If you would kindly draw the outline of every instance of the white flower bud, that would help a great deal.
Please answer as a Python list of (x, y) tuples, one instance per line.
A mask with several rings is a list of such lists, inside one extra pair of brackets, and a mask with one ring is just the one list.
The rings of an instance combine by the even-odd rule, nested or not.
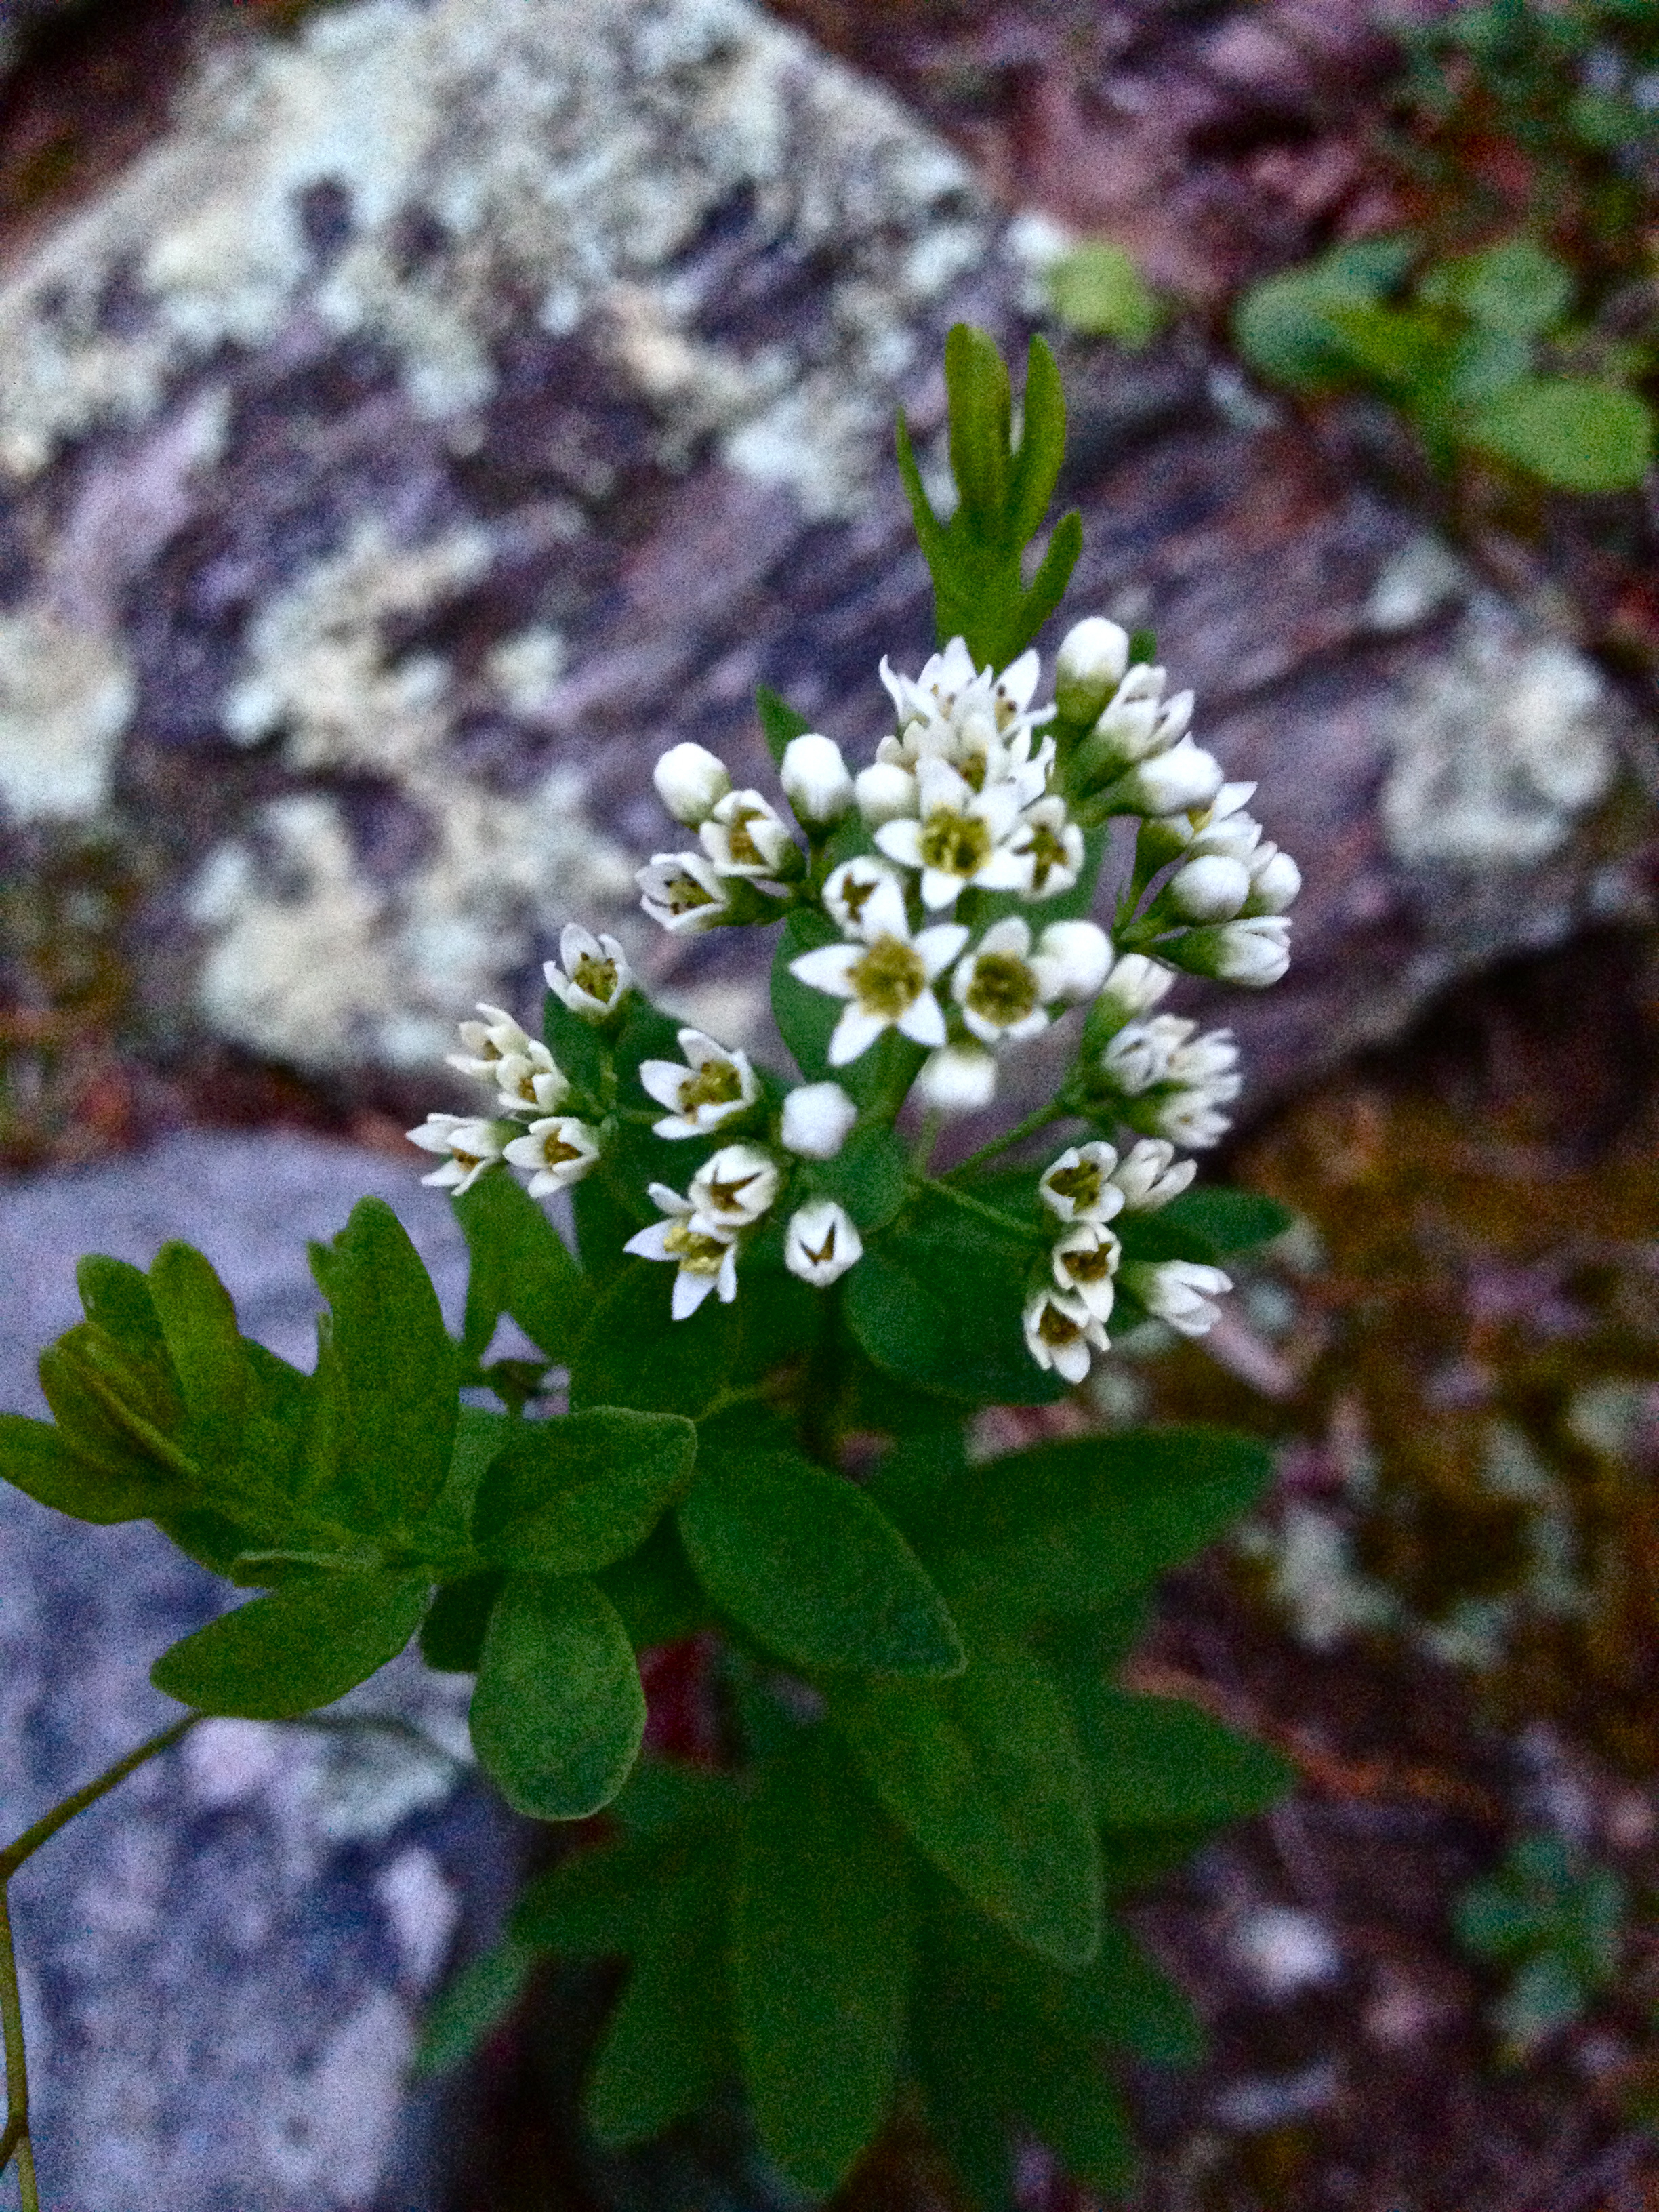
[(675, 819), (688, 827), (698, 828), (732, 787), (730, 775), (724, 763), (706, 749), (690, 741), (676, 744), (659, 757), (653, 770), (653, 783), (663, 805)]
[(896, 819), (917, 817), (919, 810), (919, 788), (915, 776), (898, 763), (879, 762), (859, 773), (854, 786), (856, 801), (866, 825), (873, 830)]
[(1244, 911), (1250, 916), (1273, 916), (1284, 914), (1295, 902), (1302, 885), (1302, 872), (1292, 857), (1274, 846), (1263, 847), (1261, 857), (1252, 861), (1250, 893)]
[(1232, 1289), (1231, 1279), (1218, 1268), (1194, 1262), (1176, 1260), (1161, 1262), (1124, 1264), (1121, 1277), (1123, 1285), (1137, 1297), (1148, 1312), (1184, 1336), (1197, 1337), (1206, 1334), (1220, 1316), (1214, 1300)]
[(799, 1157), (823, 1160), (836, 1157), (858, 1116), (858, 1108), (842, 1086), (831, 1080), (793, 1089), (785, 1098), (781, 1123), (781, 1142), (786, 1149)]
[(757, 790), (732, 791), (720, 799), (699, 830), (700, 842), (719, 875), (741, 878), (778, 878), (796, 872), (801, 864), (799, 848), (775, 809)]
[(996, 1086), (996, 1063), (992, 1054), (975, 1045), (947, 1045), (932, 1053), (915, 1080), (915, 1092), (926, 1108), (946, 1115), (959, 1115), (981, 1109), (991, 1103)]
[(549, 1195), (580, 1180), (590, 1171), (600, 1155), (593, 1131), (574, 1117), (550, 1117), (532, 1121), (527, 1133), (504, 1146), (504, 1157), (513, 1165), (532, 1172), (527, 1193), (533, 1198)]
[(1202, 923), (1231, 921), (1241, 912), (1251, 890), (1250, 872), (1239, 860), (1207, 854), (1186, 863), (1176, 872), (1164, 890), (1164, 898), (1171, 912), (1184, 921)]
[(793, 739), (784, 751), (780, 773), (782, 787), (799, 821), (806, 828), (829, 826), (842, 818), (854, 803), (854, 783), (840, 749), (829, 737), (816, 733), (805, 733)]
[(1175, 971), (1160, 961), (1142, 954), (1127, 954), (1118, 959), (1111, 969), (1100, 994), (1127, 1019), (1146, 1012), (1166, 995), (1176, 980)]
[(1170, 951), (1184, 968), (1218, 980), (1254, 988), (1265, 988), (1279, 981), (1288, 970), (1290, 923), (1283, 918), (1269, 916), (1242, 919), (1212, 927), (1194, 929), (1176, 941)]
[(1130, 637), (1123, 628), (1103, 617), (1092, 617), (1078, 623), (1067, 632), (1060, 647), (1055, 670), (1055, 701), (1062, 719), (1073, 723), (1089, 721), (1099, 713), (1122, 679), (1128, 664)]
[(1157, 1211), (1191, 1184), (1198, 1170), (1195, 1160), (1177, 1160), (1173, 1145), (1160, 1139), (1148, 1138), (1138, 1142), (1116, 1168), (1111, 1178), (1129, 1212)]
[(1109, 790), (1106, 801), (1115, 811), (1162, 817), (1210, 805), (1222, 787), (1223, 772), (1216, 760), (1187, 737), (1168, 750), (1145, 760)]
[(1091, 921), (1079, 920), (1050, 923), (1041, 933), (1033, 963), (1043, 980), (1045, 996), (1075, 1002), (1091, 997), (1099, 990), (1112, 966), (1112, 947), (1106, 932)]
[(863, 1248), (859, 1231), (843, 1207), (830, 1200), (817, 1200), (798, 1210), (787, 1224), (785, 1263), (792, 1273), (816, 1286), (826, 1286), (838, 1279), (862, 1257)]

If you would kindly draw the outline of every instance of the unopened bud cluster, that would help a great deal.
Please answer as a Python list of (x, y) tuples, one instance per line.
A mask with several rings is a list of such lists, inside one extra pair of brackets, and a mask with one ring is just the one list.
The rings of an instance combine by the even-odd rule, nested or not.
[[(907, 1086), (927, 1115), (959, 1116), (990, 1107), (1008, 1057), (1081, 1007), (1074, 1059), (1048, 1119), (1085, 1121), (1099, 1133), (1060, 1152), (1039, 1186), (1055, 1235), (1024, 1303), (1025, 1340), (1034, 1361), (1076, 1382), (1101, 1349), (1119, 1286), (1177, 1332), (1199, 1335), (1212, 1324), (1227, 1277), (1195, 1261), (1127, 1262), (1113, 1220), (1164, 1205), (1192, 1179), (1191, 1152), (1218, 1141), (1241, 1084), (1232, 1037), (1158, 1008), (1181, 971), (1260, 988), (1285, 974), (1299, 871), (1245, 810), (1255, 787), (1231, 782), (1192, 736), (1193, 694), (1166, 695), (1164, 670), (1134, 659), (1127, 632), (1098, 617), (1077, 623), (1060, 647), (1051, 703), (1036, 704), (1041, 663), (1032, 649), (1002, 671), (978, 667), (958, 637), (911, 678), (880, 665), (894, 720), (869, 763), (854, 772), (830, 737), (806, 731), (783, 748), (778, 775), (789, 816), (762, 790), (738, 787), (716, 755), (688, 742), (662, 754), (653, 778), (666, 811), (696, 836), (696, 847), (656, 854), (637, 876), (644, 912), (675, 934), (814, 912), (825, 939), (788, 963), (793, 981), (837, 1003), (825, 1056), (833, 1073), (850, 1069), (892, 1032), (913, 1051)], [(453, 1063), (495, 1091), (494, 1111), (475, 1118), (435, 1114), (412, 1137), (443, 1162), (427, 1181), (462, 1193), (499, 1161), (526, 1172), (538, 1197), (580, 1180), (605, 1157), (609, 1113), (653, 1108), (656, 1137), (720, 1141), (680, 1189), (653, 1181), (647, 1194), (659, 1218), (627, 1242), (629, 1253), (674, 1264), (673, 1316), (736, 1297), (743, 1249), (769, 1218), (783, 1218), (783, 1262), (804, 1281), (827, 1287), (862, 1258), (863, 1238), (844, 1207), (812, 1188), (811, 1164), (836, 1158), (862, 1110), (837, 1080), (801, 1084), (778, 1099), (745, 1056), (690, 1027), (678, 1031), (679, 1058), (638, 1064), (639, 1099), (579, 1102), (552, 1054), (497, 1008), (483, 1007)], [(614, 1027), (632, 981), (617, 940), (568, 929), (547, 981), (563, 1007), (586, 1021)], [(1109, 930), (1057, 902), (1091, 880), (1107, 822), (1137, 818), (1133, 868)], [(903, 1100), (888, 1096), (864, 1114), (890, 1122)]]

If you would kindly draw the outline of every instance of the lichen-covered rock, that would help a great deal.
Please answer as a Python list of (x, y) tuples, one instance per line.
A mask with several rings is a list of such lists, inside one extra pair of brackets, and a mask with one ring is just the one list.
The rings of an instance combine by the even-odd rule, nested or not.
[[(434, 1675), (407, 1656), (339, 1705), (331, 1731), (213, 1720), (62, 1833), (16, 1879), (13, 1905), (30, 2034), (36, 2144), (46, 2203), (140, 2212), (425, 2211), (441, 2202), (441, 2105), (406, 2098), (406, 2076), (423, 2006), (456, 1950), (488, 1938), (514, 1876), (517, 1832), (491, 1792), (475, 1784), (465, 1719), (466, 1678)], [(139, 1161), (15, 1182), (0, 1189), (0, 1406), (40, 1411), (33, 1364), (41, 1344), (79, 1316), (73, 1264), (88, 1247), (146, 1264), (166, 1237), (182, 1234), (208, 1253), (235, 1296), (243, 1328), (284, 1355), (311, 1364), (317, 1299), (305, 1273), (304, 1239), (336, 1232), (357, 1198), (374, 1190), (398, 1206), (457, 1319), (465, 1258), (447, 1205), (395, 1166), (360, 1150), (288, 1133), (173, 1138)], [(7, 1837), (179, 1714), (147, 1680), (152, 1658), (216, 1612), (224, 1591), (145, 1524), (88, 1530), (7, 1492), (0, 1495), (0, 1739), (6, 1742), (0, 1820)]]
[[(855, 745), (879, 734), (878, 655), (917, 660), (928, 647), (927, 588), (889, 459), (891, 416), (904, 404), (938, 474), (943, 332), (966, 314), (1017, 345), (1040, 299), (1041, 226), (1003, 223), (957, 158), (890, 100), (740, 0), (353, 0), (282, 41), (246, 34), (210, 51), (165, 137), (15, 263), (0, 298), (0, 796), (22, 838), (109, 813), (147, 854), (155, 890), (134, 927), (149, 1018), (168, 1038), (207, 1034), (313, 1072), (427, 1071), (475, 998), (526, 1004), (558, 923), (580, 914), (618, 925), (649, 978), (714, 1027), (740, 1031), (756, 1011), (752, 947), (656, 939), (631, 912), (630, 866), (671, 834), (647, 787), (655, 752), (690, 736), (765, 774), (749, 701), (762, 678)], [(1073, 601), (1158, 625), (1170, 665), (1200, 687), (1204, 733), (1308, 873), (1292, 981), (1240, 1018), (1258, 1080), (1278, 1083), (1395, 1023), (1447, 975), (1504, 942), (1567, 927), (1585, 885), (1571, 832), (1601, 791), (1611, 708), (1586, 668), (1452, 571), (1431, 587), (1416, 532), (1187, 337), (1133, 358), (1076, 342), (1064, 349), (1077, 434), (1070, 480), (1091, 535)], [(1576, 732), (1568, 775), (1548, 734), (1558, 707)]]

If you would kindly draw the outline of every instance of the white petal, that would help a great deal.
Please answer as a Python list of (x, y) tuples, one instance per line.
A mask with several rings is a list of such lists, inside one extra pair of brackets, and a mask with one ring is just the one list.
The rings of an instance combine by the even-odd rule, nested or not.
[(827, 1050), (827, 1060), (831, 1066), (843, 1066), (861, 1055), (883, 1033), (889, 1024), (881, 1018), (850, 1003), (841, 1015)]
[(964, 886), (960, 877), (930, 868), (922, 875), (921, 890), (923, 903), (931, 910), (937, 911), (952, 905)]
[(875, 832), (875, 842), (881, 851), (903, 866), (916, 869), (921, 866), (921, 826), (915, 819), (896, 817), (883, 823)]
[(716, 1284), (720, 1302), (728, 1304), (735, 1299), (738, 1289), (735, 1247), (729, 1247), (723, 1259)]
[(671, 1109), (678, 1109), (681, 1091), (688, 1079), (688, 1069), (683, 1064), (648, 1059), (640, 1063), (638, 1072), (640, 1081), (647, 1096)]
[(946, 1041), (946, 1026), (937, 1000), (932, 991), (921, 993), (899, 1018), (896, 1026), (901, 1033), (917, 1043), (932, 1048), (942, 1046)]
[(665, 1261), (672, 1256), (665, 1247), (665, 1239), (673, 1224), (672, 1221), (659, 1221), (641, 1230), (626, 1242), (623, 1249), (625, 1253), (654, 1261)]
[(978, 951), (981, 953), (1011, 953), (1021, 958), (1028, 957), (1030, 950), (1031, 935), (1030, 925), (1020, 916), (1008, 916), (994, 924), (981, 939)]
[(790, 964), (790, 974), (810, 987), (838, 997), (852, 999), (855, 988), (850, 979), (851, 970), (863, 955), (857, 945), (842, 945), (818, 948), (796, 957)]
[(661, 1211), (672, 1217), (683, 1218), (691, 1213), (694, 1209), (691, 1201), (667, 1186), (654, 1182), (647, 1184), (647, 1194)]
[(921, 958), (926, 974), (931, 982), (957, 957), (966, 943), (970, 933), (965, 926), (955, 922), (933, 925), (919, 933), (914, 941), (915, 949)]
[[(706, 1273), (693, 1273), (683, 1268), (677, 1274), (673, 1288), (671, 1310), (672, 1319), (677, 1322), (690, 1317), (716, 1287), (718, 1278)], [(726, 1262), (723, 1261), (721, 1272), (724, 1275)]]

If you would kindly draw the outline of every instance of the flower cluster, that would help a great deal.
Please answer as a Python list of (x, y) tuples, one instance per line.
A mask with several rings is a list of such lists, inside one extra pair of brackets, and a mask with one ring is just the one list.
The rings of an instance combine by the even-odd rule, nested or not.
[[(1232, 1036), (1157, 1008), (1181, 972), (1263, 987), (1284, 974), (1299, 872), (1246, 811), (1255, 787), (1231, 782), (1191, 735), (1192, 694), (1166, 696), (1164, 671), (1133, 656), (1127, 632), (1098, 617), (1077, 623), (1060, 645), (1052, 702), (1036, 704), (1042, 668), (1034, 648), (997, 672), (955, 638), (913, 678), (880, 665), (894, 720), (868, 765), (854, 772), (829, 736), (803, 730), (781, 746), (780, 781), (793, 819), (700, 744), (678, 743), (658, 760), (653, 781), (668, 813), (696, 836), (696, 848), (656, 854), (637, 876), (644, 911), (671, 933), (815, 915), (805, 946), (787, 960), (793, 984), (839, 1003), (821, 1057), (858, 1095), (832, 1079), (784, 1088), (699, 1029), (678, 1030), (678, 1059), (640, 1058), (630, 1075), (654, 1114), (619, 1096), (576, 1097), (552, 1054), (495, 1007), (465, 1027), (458, 1066), (495, 1089), (493, 1116), (432, 1115), (413, 1139), (444, 1160), (428, 1181), (463, 1193), (497, 1160), (529, 1171), (533, 1196), (575, 1182), (601, 1160), (621, 1120), (648, 1121), (655, 1139), (718, 1143), (680, 1189), (653, 1179), (646, 1192), (659, 1218), (628, 1239), (630, 1255), (674, 1263), (673, 1318), (735, 1297), (744, 1246), (764, 1237), (798, 1278), (828, 1286), (863, 1256), (860, 1228), (814, 1176), (862, 1122), (890, 1122), (907, 1092), (933, 1121), (988, 1108), (1007, 1058), (1076, 1008), (1086, 1008), (1072, 1069), (1044, 1121), (1083, 1121), (1097, 1133), (1063, 1151), (1040, 1176), (1040, 1206), (1057, 1226), (1024, 1304), (1024, 1340), (1035, 1362), (1074, 1382), (1085, 1374), (1120, 1295), (1188, 1335), (1209, 1328), (1228, 1278), (1199, 1261), (1127, 1260), (1115, 1220), (1164, 1206), (1187, 1187), (1194, 1163), (1176, 1154), (1218, 1143), (1241, 1085)], [(567, 1013), (614, 1030), (631, 981), (617, 941), (570, 930), (548, 983)], [(1109, 930), (1075, 911), (1093, 886), (1111, 817), (1137, 817), (1133, 871)], [(854, 1078), (868, 1054), (888, 1039), (899, 1085)]]

